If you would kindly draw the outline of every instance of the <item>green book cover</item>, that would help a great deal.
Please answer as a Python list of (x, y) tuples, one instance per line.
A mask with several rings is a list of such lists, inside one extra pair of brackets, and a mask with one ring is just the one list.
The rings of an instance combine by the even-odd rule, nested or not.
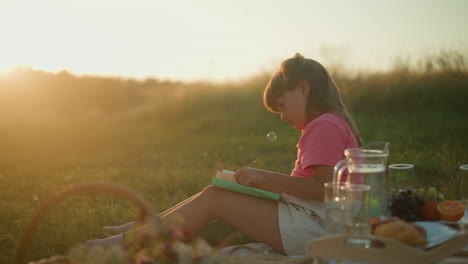
[(241, 193), (258, 197), (271, 200), (278, 201), (279, 201), (281, 196), (279, 193), (275, 193), (256, 188), (250, 187), (233, 182), (214, 177), (212, 181), (212, 185), (216, 187), (222, 188), (228, 190)]

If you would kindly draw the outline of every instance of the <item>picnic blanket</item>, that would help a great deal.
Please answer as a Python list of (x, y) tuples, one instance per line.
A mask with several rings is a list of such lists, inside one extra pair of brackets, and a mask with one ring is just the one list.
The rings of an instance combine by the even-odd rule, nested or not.
[[(273, 263), (278, 264), (303, 264), (314, 263), (314, 259), (311, 257), (300, 255), (287, 256), (275, 251), (268, 245), (261, 243), (248, 243), (248, 244), (228, 246), (220, 250), (219, 254), (231, 257), (222, 262), (228, 264), (246, 263), (273, 264)], [(438, 263), (441, 264), (468, 264), (468, 258), (460, 257), (452, 257)], [(329, 264), (336, 263), (335, 260), (327, 259), (320, 259), (320, 264)], [(341, 261), (340, 264), (365, 264), (361, 262)], [(395, 264), (401, 264), (400, 262)]]
[[(259, 264), (314, 264), (314, 258), (302, 255), (294, 256), (286, 256), (280, 253), (275, 251), (269, 246), (265, 244), (261, 243), (247, 243), (249, 244), (237, 245), (229, 246), (221, 249), (218, 253), (224, 256), (230, 256), (222, 261), (223, 264), (234, 264), (241, 263), (248, 264), (252, 263)], [(320, 264), (324, 264), (328, 262), (321, 261)]]

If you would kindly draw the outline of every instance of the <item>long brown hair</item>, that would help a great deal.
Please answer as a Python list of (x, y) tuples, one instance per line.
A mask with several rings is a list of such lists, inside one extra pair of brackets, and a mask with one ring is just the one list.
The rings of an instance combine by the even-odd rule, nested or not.
[(293, 57), (282, 62), (280, 69), (271, 79), (265, 89), (263, 97), (265, 107), (272, 112), (279, 112), (276, 108), (276, 100), (280, 97), (287, 91), (293, 91), (301, 80), (307, 81), (309, 88), (309, 93), (307, 101), (306, 110), (307, 115), (312, 118), (315, 112), (324, 113), (333, 113), (343, 118), (351, 128), (360, 146), (362, 142), (358, 129), (350, 114), (342, 100), (340, 92), (334, 81), (325, 68), (318, 62), (314, 60), (304, 58), (301, 54), (297, 53)]

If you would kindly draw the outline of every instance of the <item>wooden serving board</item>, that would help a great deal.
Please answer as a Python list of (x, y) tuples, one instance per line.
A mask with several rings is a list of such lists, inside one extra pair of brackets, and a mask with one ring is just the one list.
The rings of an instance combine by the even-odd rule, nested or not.
[(341, 235), (324, 237), (308, 241), (306, 245), (306, 251), (309, 256), (320, 258), (325, 258), (346, 261), (352, 261), (382, 264), (410, 263), (415, 264), (423, 264), (436, 263), (455, 255), (463, 255), (462, 249), (468, 245), (468, 233), (462, 233), (430, 249), (423, 249), (410, 246), (395, 240), (371, 235), (365, 236)]

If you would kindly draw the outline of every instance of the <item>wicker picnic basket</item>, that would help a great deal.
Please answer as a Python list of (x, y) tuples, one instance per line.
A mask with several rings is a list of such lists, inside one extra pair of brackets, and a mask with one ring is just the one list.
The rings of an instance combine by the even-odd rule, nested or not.
[[(154, 214), (154, 213), (150, 206), (138, 195), (129, 189), (115, 184), (105, 183), (93, 183), (91, 184), (83, 184), (70, 187), (54, 195), (40, 206), (24, 230), (22, 237), (17, 248), (15, 263), (20, 264), (24, 263), (26, 254), (30, 247), (34, 236), (40, 224), (48, 213), (56, 206), (65, 199), (71, 196), (85, 194), (97, 194), (108, 193), (125, 199), (136, 205), (139, 209), (139, 214), (136, 220), (137, 223), (143, 223), (147, 217)], [(70, 262), (67, 256), (57, 256), (38, 261), (35, 263), (70, 263)]]
[[(154, 225), (158, 228), (162, 226), (161, 222), (155, 216), (155, 212), (151, 208), (141, 197), (131, 190), (125, 187), (119, 185), (108, 183), (93, 183), (89, 184), (83, 184), (70, 187), (54, 195), (41, 205), (25, 228), (17, 249), (15, 260), (15, 264), (23, 264), (25, 260), (27, 252), (30, 248), (34, 235), (42, 221), (49, 212), (62, 201), (71, 196), (86, 194), (100, 194), (107, 193), (128, 200), (138, 207), (139, 213), (135, 223), (142, 223)], [(243, 263), (248, 264), (252, 263), (265, 264), (298, 264), (317, 263), (322, 262), (317, 259), (309, 256), (305, 256), (301, 258), (292, 258), (285, 256), (280, 256), (266, 255), (254, 252), (250, 255), (242, 256), (223, 256), (217, 254), (217, 250), (213, 250), (209, 255), (185, 258), (183, 261), (177, 258), (165, 258), (160, 260), (151, 259), (147, 262), (143, 259), (126, 258), (116, 262), (108, 260), (102, 263), (102, 260), (89, 262), (89, 260), (82, 262), (71, 259), (69, 255), (63, 256), (55, 256), (28, 263), (33, 264), (64, 264), (91, 263), (95, 264), (112, 263), (180, 263), (219, 263), (234, 264)], [(139, 246), (145, 247), (140, 240), (135, 240), (131, 248), (133, 250), (138, 250)]]

